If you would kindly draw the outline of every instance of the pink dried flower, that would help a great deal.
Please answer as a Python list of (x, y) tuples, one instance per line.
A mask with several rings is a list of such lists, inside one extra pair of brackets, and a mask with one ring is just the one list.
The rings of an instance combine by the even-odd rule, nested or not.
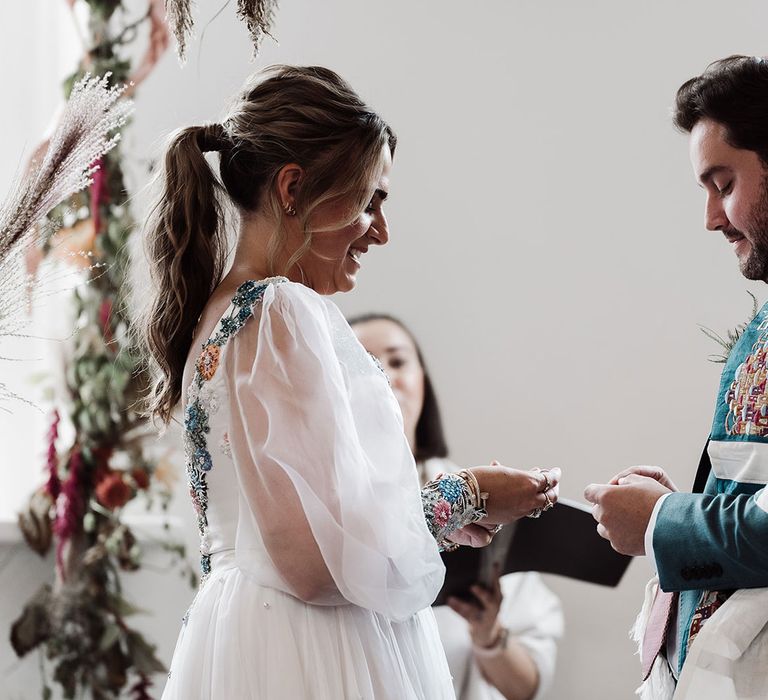
[(153, 683), (146, 675), (141, 675), (139, 679), (135, 685), (131, 687), (130, 692), (131, 696), (131, 700), (152, 700), (152, 696), (148, 693)]
[(190, 488), (189, 491), (195, 513), (199, 516), (203, 515), (204, 511), (200, 502), (197, 494), (193, 488)]
[(110, 299), (106, 298), (102, 302), (99, 308), (99, 322), (103, 330), (104, 340), (106, 345), (110, 345), (113, 341), (113, 336), (111, 324), (112, 304)]
[(61, 490), (56, 502), (56, 517), (53, 528), (54, 532), (57, 537), (56, 563), (60, 576), (65, 579), (63, 559), (63, 553), (65, 545), (81, 526), (84, 507), (84, 500), (82, 492), (83, 486), (81, 482), (83, 467), (82, 457), (79, 448), (75, 448), (70, 456), (69, 465), (69, 475)]
[(44, 488), (45, 491), (51, 498), (55, 502), (59, 495), (61, 490), (61, 483), (58, 474), (58, 457), (55, 444), (58, 437), (58, 428), (60, 420), (60, 415), (58, 410), (54, 410), (51, 425), (48, 434), (48, 447), (46, 465), (46, 470), (48, 474), (48, 479)]

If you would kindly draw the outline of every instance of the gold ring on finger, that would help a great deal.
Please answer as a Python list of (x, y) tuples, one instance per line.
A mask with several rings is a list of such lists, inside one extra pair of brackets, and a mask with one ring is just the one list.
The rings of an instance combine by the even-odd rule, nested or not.
[(530, 513), (525, 517), (534, 518), (539, 518), (543, 511), (542, 507), (537, 507)]
[(544, 481), (544, 488), (539, 492), (544, 492), (548, 491), (551, 487), (551, 483), (548, 476), (548, 470), (539, 468), (534, 468), (533, 471), (537, 472), (543, 477)]
[(550, 499), (549, 494), (548, 492), (545, 492), (544, 495), (546, 503), (542, 510), (544, 512), (548, 511), (549, 510), (554, 507), (554, 502)]

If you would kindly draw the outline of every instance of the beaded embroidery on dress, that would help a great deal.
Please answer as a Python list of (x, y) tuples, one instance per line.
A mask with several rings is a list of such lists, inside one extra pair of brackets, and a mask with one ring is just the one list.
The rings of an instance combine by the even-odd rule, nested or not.
[[(214, 333), (204, 344), (195, 365), (195, 372), (188, 394), (184, 420), (184, 441), (187, 473), (190, 495), (196, 515), (201, 542), (200, 552), (201, 586), (210, 574), (210, 546), (207, 532), (208, 526), (207, 514), (208, 490), (206, 475), (213, 467), (213, 460), (208, 445), (209, 422), (210, 416), (218, 411), (219, 406), (215, 390), (211, 383), (219, 366), (222, 348), (245, 324), (253, 316), (253, 306), (259, 302), (264, 292), (270, 284), (281, 284), (288, 279), (280, 277), (256, 282), (247, 280), (238, 289), (227, 311), (220, 320)], [(228, 436), (225, 431), (219, 442), (222, 453), (229, 456)]]

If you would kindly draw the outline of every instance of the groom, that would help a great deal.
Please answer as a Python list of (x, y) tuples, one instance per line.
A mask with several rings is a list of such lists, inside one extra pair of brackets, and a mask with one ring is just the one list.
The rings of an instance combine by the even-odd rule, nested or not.
[[(588, 485), (584, 495), (592, 504), (599, 531), (619, 552), (653, 557), (661, 590), (656, 596), (646, 628), (641, 653), (644, 681), (656, 664), (651, 684), (665, 682), (671, 689), (678, 680), (677, 697), (707, 698), (767, 697), (768, 631), (761, 633), (768, 620), (768, 590), (746, 590), (768, 586), (768, 384), (768, 304), (764, 306), (731, 351), (721, 377), (712, 428), (692, 493), (679, 493), (661, 468), (636, 466), (619, 474), (607, 485)], [(696, 179), (705, 192), (705, 222), (708, 230), (721, 232), (735, 254), (746, 279), (768, 281), (768, 60), (756, 57), (733, 56), (711, 64), (703, 74), (684, 83), (677, 92), (674, 124), (689, 135), (690, 156)], [(699, 645), (691, 644), (701, 634)]]

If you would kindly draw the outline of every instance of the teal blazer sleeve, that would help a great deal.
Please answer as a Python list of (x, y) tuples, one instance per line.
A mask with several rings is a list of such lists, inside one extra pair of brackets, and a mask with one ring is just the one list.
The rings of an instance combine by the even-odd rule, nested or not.
[(665, 591), (677, 591), (698, 589), (717, 590), (768, 587), (768, 514), (758, 501), (766, 488), (757, 486), (761, 490), (751, 494), (705, 494), (673, 493), (666, 498), (659, 511), (653, 534), (653, 546), (660, 586)]

